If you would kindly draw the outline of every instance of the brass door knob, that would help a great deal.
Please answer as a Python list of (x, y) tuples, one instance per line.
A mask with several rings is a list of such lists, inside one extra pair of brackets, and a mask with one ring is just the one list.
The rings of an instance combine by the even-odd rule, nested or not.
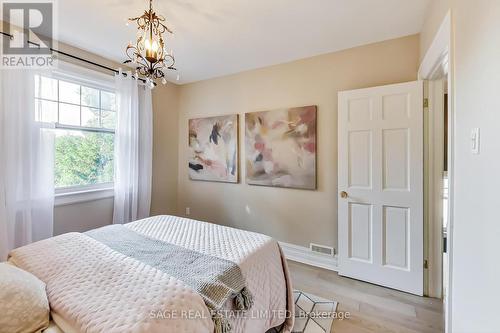
[(341, 198), (346, 199), (348, 197), (348, 193), (345, 191), (341, 191), (340, 194)]

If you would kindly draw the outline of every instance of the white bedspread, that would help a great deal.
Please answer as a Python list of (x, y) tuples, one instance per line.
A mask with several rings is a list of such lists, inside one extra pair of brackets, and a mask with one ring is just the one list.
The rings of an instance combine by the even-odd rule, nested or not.
[[(196, 333), (213, 332), (213, 322), (202, 298), (182, 282), (154, 268), (114, 251), (91, 238), (79, 233), (69, 233), (13, 250), (10, 255), (10, 261), (35, 275), (46, 283), (51, 312), (62, 318), (78, 332), (176, 332)], [(128, 224), (127, 227), (139, 233), (210, 255), (233, 261), (239, 265), (246, 280), (247, 286), (254, 298), (254, 306), (245, 317), (232, 318), (233, 333), (263, 333), (285, 321), (285, 309), (292, 313), (285, 323), (285, 332), (289, 332), (293, 326), (293, 308), (292, 292), (285, 260), (276, 241), (267, 236), (213, 224), (171, 216), (158, 216)]]

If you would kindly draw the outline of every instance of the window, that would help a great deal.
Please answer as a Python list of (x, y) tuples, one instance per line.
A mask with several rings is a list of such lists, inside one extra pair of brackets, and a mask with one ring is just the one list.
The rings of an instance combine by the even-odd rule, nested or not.
[(53, 77), (37, 76), (35, 80), (35, 109), (37, 121), (56, 123), (55, 148), (55, 186), (57, 192), (75, 192), (81, 190), (112, 187), (114, 171), (114, 134), (116, 119), (116, 112), (115, 93), (110, 89), (106, 89), (100, 86), (77, 80), (67, 80)]

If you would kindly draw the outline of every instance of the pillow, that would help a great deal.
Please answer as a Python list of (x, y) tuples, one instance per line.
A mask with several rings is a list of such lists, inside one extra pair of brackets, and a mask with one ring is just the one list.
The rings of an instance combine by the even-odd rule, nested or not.
[(45, 289), (45, 284), (33, 275), (10, 264), (0, 262), (0, 333), (13, 333), (36, 332), (49, 326), (49, 305)]

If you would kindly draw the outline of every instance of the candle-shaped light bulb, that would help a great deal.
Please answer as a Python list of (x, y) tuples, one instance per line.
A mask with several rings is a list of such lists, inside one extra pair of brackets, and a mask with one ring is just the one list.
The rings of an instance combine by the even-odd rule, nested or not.
[(147, 51), (151, 51), (152, 47), (152, 44), (150, 39), (149, 38), (144, 41), (145, 48)]
[(152, 44), (151, 42), (151, 48), (153, 52), (157, 52), (159, 48), (159, 45), (156, 40), (153, 40)]

